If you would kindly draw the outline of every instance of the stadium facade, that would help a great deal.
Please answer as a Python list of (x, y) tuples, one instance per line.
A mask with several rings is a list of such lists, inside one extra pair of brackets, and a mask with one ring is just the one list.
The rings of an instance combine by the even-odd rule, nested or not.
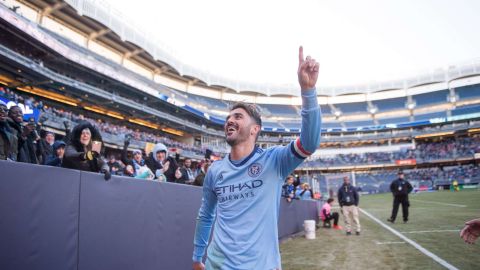
[[(228, 148), (223, 141), (222, 125), (231, 103), (237, 101), (249, 101), (257, 104), (262, 111), (264, 125), (260, 143), (265, 147), (289, 142), (299, 134), (300, 120), (300, 98), (296, 96), (294, 87), (270, 85), (256, 85), (217, 76), (181, 62), (166, 48), (123, 18), (120, 14), (100, 1), (86, 0), (51, 1), (40, 0), (10, 1), (0, 2), (0, 64), (0, 84), (43, 101), (50, 106), (110, 122), (165, 136), (200, 149), (208, 148), (220, 153), (228, 152)], [(394, 169), (401, 168), (412, 171), (412, 177), (417, 177), (418, 186), (445, 186), (454, 178), (465, 184), (479, 183), (477, 142), (480, 131), (480, 59), (402, 80), (346, 87), (320, 87), (318, 99), (323, 112), (322, 147), (300, 169), (298, 173), (322, 178), (324, 173), (349, 172), (355, 171), (358, 184), (368, 191), (384, 191)], [(104, 136), (108, 147), (113, 149), (122, 147), (123, 137), (108, 133)], [(45, 124), (54, 132), (62, 134), (61, 120), (52, 115)], [(201, 159), (201, 151), (185, 151), (185, 155)], [(422, 171), (434, 172), (435, 176), (431, 183), (423, 176)], [(146, 148), (146, 141), (135, 141), (131, 147)], [(431, 154), (444, 151), (442, 155)]]

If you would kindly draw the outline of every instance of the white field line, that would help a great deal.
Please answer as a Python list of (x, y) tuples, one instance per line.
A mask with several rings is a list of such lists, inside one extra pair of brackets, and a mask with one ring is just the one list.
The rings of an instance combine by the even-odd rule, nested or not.
[(380, 242), (376, 241), (374, 242), (378, 245), (382, 245), (397, 244), (405, 244), (405, 242), (401, 241), (396, 241)]
[[(391, 209), (379, 208), (366, 208), (366, 210), (371, 211), (387, 211), (391, 212)], [(418, 209), (424, 210), (428, 209), (431, 210), (433, 206), (429, 207), (416, 207), (413, 209), (418, 210), (420, 210)], [(332, 208), (333, 210), (333, 207)]]
[(432, 201), (427, 201), (414, 199), (410, 199), (411, 201), (415, 201), (424, 203), (428, 203), (442, 205), (449, 206), (460, 207), (464, 208), (462, 207), (467, 207), (466, 205), (454, 204), (445, 203)]
[(460, 230), (458, 229), (454, 229), (450, 230), (432, 230), (416, 231), (409, 231), (401, 232), (399, 233), (408, 234), (416, 234), (427, 233), (431, 233), (448, 232), (460, 232)]
[(411, 245), (415, 248), (441, 265), (450, 270), (457, 270), (459, 269), (455, 267), (436, 255), (424, 248), (414, 241), (408, 238), (394, 229), (384, 223), (369, 213), (364, 210), (359, 208), (360, 211), (367, 216), (379, 224), (383, 227), (391, 232), (395, 235), (399, 237), (403, 240)]

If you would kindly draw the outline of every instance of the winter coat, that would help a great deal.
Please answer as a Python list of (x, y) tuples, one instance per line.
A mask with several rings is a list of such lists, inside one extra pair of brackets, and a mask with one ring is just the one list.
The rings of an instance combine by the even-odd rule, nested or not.
[[(92, 147), (92, 141), (98, 141), (102, 142), (102, 148), (104, 148), (102, 138), (98, 129), (88, 122), (84, 121), (75, 126), (71, 133), (70, 142), (67, 144), (62, 164), (62, 167), (80, 170), (84, 171), (97, 172), (108, 172), (109, 170), (108, 165), (104, 162), (99, 154), (95, 152), (91, 151)], [(85, 128), (89, 129), (91, 133), (91, 137), (90, 144), (86, 146), (82, 145), (80, 141), (80, 137), (82, 132)], [(88, 153), (92, 154), (90, 160)]]
[(13, 146), (17, 139), (12, 131), (6, 121), (4, 122), (0, 122), (0, 160), (4, 160), (8, 159), (12, 160), (16, 160), (16, 156), (18, 151)]

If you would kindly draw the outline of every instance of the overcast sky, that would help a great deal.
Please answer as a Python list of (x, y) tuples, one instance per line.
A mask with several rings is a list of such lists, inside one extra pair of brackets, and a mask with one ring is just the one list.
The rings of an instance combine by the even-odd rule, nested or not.
[(334, 0), (315, 1), (301, 0), (246, 0), (238, 1), (216, 0), (174, 0), (168, 1), (134, 0), (105, 0), (149, 33), (154, 35), (174, 52), (184, 63), (230, 78), (260, 83), (296, 84), (296, 75), (298, 46), (303, 45), (306, 53), (311, 55), (320, 62), (319, 86), (348, 85), (404, 78), (438, 68), (480, 57), (480, 0), (474, 0), (354, 0), (350, 1)]

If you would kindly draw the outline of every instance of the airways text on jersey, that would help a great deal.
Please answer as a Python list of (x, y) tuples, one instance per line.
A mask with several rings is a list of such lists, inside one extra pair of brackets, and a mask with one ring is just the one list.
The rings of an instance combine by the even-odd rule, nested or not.
[(255, 196), (257, 192), (258, 188), (263, 187), (263, 180), (258, 179), (256, 180), (251, 180), (243, 182), (222, 186), (216, 187), (215, 190), (219, 203), (235, 200), (242, 199), (251, 198)]

